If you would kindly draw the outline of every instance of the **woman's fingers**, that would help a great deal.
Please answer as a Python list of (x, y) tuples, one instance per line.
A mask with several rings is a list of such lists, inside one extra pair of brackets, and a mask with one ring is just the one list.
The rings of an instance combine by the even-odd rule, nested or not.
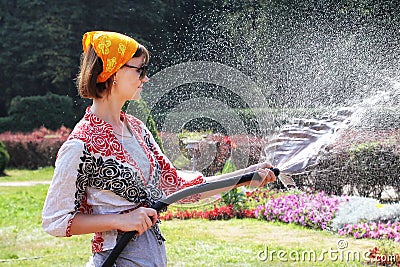
[(263, 162), (259, 164), (259, 168), (264, 169), (270, 169), (274, 167), (271, 163), (267, 162)]
[(250, 187), (259, 187), (263, 186), (268, 183), (273, 182), (277, 179), (276, 178), (272, 170), (268, 169), (259, 169), (257, 170), (256, 170), (258, 175), (260, 176), (260, 179), (252, 179), (252, 181), (250, 183)]
[(117, 229), (125, 232), (130, 231), (138, 231), (139, 235), (143, 233), (156, 223), (158, 218), (157, 213), (154, 209), (141, 207), (132, 212), (124, 214), (120, 214), (121, 218), (119, 221), (120, 226)]
[(157, 222), (158, 218), (158, 214), (156, 210), (149, 208), (147, 210), (147, 214), (148, 216), (151, 220), (151, 225), (153, 225)]
[(271, 163), (267, 162), (263, 162), (256, 164), (252, 165), (247, 168), (248, 171), (257, 171), (259, 169), (270, 169), (274, 167)]
[(276, 177), (273, 171), (269, 169), (263, 169), (263, 171), (266, 171), (266, 175), (261, 185), (262, 186), (263, 186), (268, 183), (276, 181)]
[(141, 216), (138, 218), (142, 220), (144, 228), (144, 230), (143, 232), (150, 228), (151, 226), (157, 222), (157, 212), (153, 209), (149, 208), (145, 208), (141, 207), (136, 210)]

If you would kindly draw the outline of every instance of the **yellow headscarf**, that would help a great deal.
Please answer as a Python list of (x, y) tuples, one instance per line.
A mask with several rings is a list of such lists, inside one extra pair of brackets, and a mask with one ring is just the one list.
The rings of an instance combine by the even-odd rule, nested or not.
[(97, 55), (102, 59), (103, 65), (103, 71), (99, 75), (97, 79), (97, 83), (104, 82), (113, 74), (119, 69), (128, 61), (132, 58), (138, 48), (139, 43), (132, 38), (119, 33), (114, 32), (102, 31), (91, 31), (93, 32), (88, 32), (83, 35), (82, 43), (84, 52), (88, 50), (89, 45), (92, 45)]

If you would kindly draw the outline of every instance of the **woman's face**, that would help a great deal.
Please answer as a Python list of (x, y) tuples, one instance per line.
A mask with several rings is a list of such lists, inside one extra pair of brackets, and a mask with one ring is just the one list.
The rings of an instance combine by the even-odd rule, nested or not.
[[(111, 94), (116, 96), (124, 101), (129, 100), (138, 100), (141, 98), (140, 94), (142, 90), (142, 87), (144, 83), (149, 81), (149, 79), (146, 75), (142, 79), (140, 78), (142, 71), (140, 68), (145, 64), (144, 56), (132, 58), (123, 66), (116, 72), (115, 79), (116, 83), (112, 87)], [(136, 66), (138, 68), (132, 68)]]

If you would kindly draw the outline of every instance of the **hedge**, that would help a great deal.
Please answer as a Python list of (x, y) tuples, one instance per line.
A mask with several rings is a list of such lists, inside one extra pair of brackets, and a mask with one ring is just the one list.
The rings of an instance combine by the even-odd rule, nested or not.
[(293, 175), (296, 184), (301, 188), (306, 187), (324, 191), (336, 195), (348, 194), (374, 198), (384, 201), (389, 200), (382, 193), (389, 188), (396, 194), (392, 194), (392, 201), (400, 195), (400, 130), (373, 131), (364, 131), (360, 129), (356, 131), (349, 130), (345, 134), (337, 143), (332, 145), (327, 151), (321, 154), (317, 164), (310, 167), (304, 173)]
[(71, 97), (49, 93), (43, 96), (32, 96), (24, 97), (18, 96), (13, 98), (8, 109), (8, 116), (0, 118), (0, 132), (4, 132), (8, 131), (13, 132), (29, 132), (42, 126), (48, 129), (53, 130), (59, 129), (61, 126), (72, 127), (76, 119), (73, 110), (73, 102)]
[(54, 166), (57, 153), (62, 144), (67, 140), (70, 130), (62, 126), (58, 131), (52, 131), (42, 127), (39, 129), (30, 133), (12, 133), (8, 132), (0, 134), (0, 139), (2, 140), (6, 147), (10, 157), (8, 167), (18, 168), (35, 169), (39, 168), (39, 167)]
[(4, 171), (9, 161), (10, 157), (5, 145), (0, 140), (0, 176), (1, 176), (5, 175)]

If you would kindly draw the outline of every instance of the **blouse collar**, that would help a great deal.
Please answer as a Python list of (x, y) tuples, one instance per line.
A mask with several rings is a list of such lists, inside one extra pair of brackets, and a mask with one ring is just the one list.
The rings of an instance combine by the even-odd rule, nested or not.
[[(108, 132), (109, 133), (113, 133), (113, 128), (111, 124), (105, 121), (99, 117), (91, 111), (91, 106), (88, 106), (86, 109), (85, 116), (84, 114), (84, 119), (88, 121), (92, 124), (96, 126), (100, 126), (103, 127), (104, 131)], [(126, 113), (121, 110), (120, 113), (120, 119), (121, 121), (125, 121), (126, 117)]]

